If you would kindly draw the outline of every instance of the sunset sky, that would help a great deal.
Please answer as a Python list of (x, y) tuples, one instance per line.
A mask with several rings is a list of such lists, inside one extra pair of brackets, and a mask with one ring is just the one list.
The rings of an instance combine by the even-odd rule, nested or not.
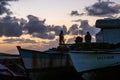
[[(1, 0), (0, 3), (0, 28), (0, 52), (4, 52), (14, 54), (18, 54), (16, 47), (17, 45), (21, 46), (25, 48), (33, 49), (41, 51), (47, 50), (47, 49), (58, 46), (58, 37), (60, 30), (64, 30), (63, 31), (65, 35), (65, 39), (67, 43), (73, 43), (76, 36), (80, 33), (84, 36), (87, 31), (89, 31), (93, 37), (93, 41), (95, 41), (95, 37), (94, 39), (95, 34), (99, 32), (99, 31), (100, 30), (95, 28), (95, 22), (97, 19), (114, 18), (120, 18), (120, 0), (16, 0), (18, 1), (12, 0)], [(77, 31), (79, 27), (83, 30), (82, 33)]]

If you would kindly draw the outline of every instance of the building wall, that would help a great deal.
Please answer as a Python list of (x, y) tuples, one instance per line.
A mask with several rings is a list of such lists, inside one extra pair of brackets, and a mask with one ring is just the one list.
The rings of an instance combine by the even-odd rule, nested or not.
[(104, 29), (100, 31), (96, 36), (96, 41), (99, 42), (103, 42), (114, 43), (115, 44), (120, 43), (120, 29)]

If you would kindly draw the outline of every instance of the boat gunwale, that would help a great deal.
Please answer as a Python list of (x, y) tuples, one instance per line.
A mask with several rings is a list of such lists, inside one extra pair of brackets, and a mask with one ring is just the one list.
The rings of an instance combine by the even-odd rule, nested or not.
[(92, 54), (90, 53), (95, 54), (120, 54), (120, 51), (110, 50), (105, 51), (101, 51), (95, 50), (97, 51), (92, 50), (90, 51), (80, 50), (82, 51), (78, 50), (80, 51), (75, 50), (71, 50), (70, 52), (69, 50), (69, 53), (73, 53), (74, 55), (74, 53), (81, 54)]
[[(68, 56), (70, 54), (50, 54), (46, 52), (39, 51), (27, 49), (24, 49), (19, 46), (17, 46), (17, 48), (20, 52), (22, 50), (25, 51), (29, 51), (37, 54), (41, 54), (52, 55), (64, 55)], [(20, 54), (21, 54), (22, 53), (20, 53)]]

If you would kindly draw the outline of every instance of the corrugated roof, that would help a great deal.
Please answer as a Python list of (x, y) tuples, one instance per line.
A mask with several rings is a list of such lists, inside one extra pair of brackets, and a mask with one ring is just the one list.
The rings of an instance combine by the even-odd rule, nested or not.
[(98, 19), (100, 20), (96, 20), (96, 27), (101, 28), (120, 28), (120, 19)]

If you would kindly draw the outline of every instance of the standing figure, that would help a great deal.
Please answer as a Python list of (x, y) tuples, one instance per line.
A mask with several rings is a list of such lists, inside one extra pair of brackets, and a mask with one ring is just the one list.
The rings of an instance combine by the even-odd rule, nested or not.
[(65, 44), (63, 31), (61, 30), (60, 34), (59, 35), (59, 44)]
[(91, 41), (91, 36), (89, 32), (87, 32), (87, 34), (85, 36), (85, 42), (90, 43)]

